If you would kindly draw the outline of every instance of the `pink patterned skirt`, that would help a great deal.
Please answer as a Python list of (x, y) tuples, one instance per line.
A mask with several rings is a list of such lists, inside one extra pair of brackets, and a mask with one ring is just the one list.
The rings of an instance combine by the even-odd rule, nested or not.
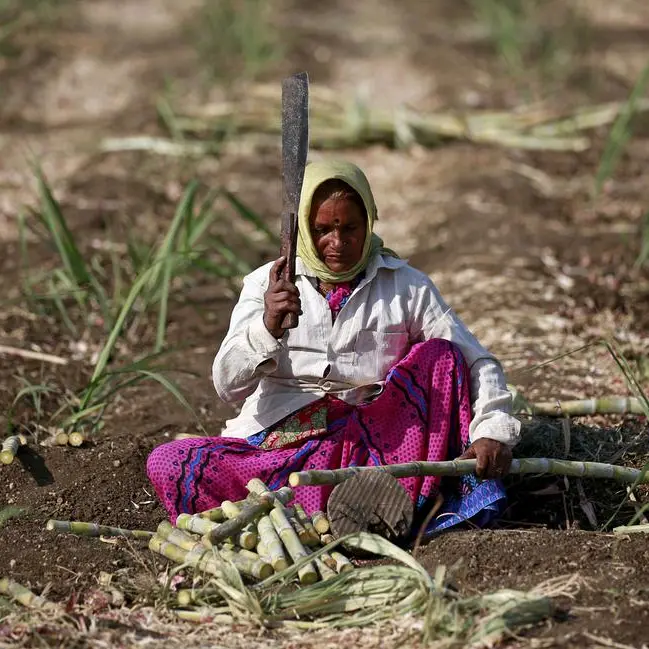
[[(447, 340), (435, 339), (414, 346), (405, 358), (395, 365), (388, 374), (383, 392), (371, 402), (353, 406), (328, 395), (280, 422), (270, 430), (242, 439), (220, 437), (187, 439), (167, 443), (154, 449), (147, 461), (148, 476), (173, 522), (179, 513), (195, 513), (217, 506), (224, 500), (241, 500), (247, 496), (246, 483), (253, 478), (261, 478), (272, 490), (287, 485), (290, 472), (314, 469), (333, 469), (351, 466), (383, 465), (416, 461), (439, 461), (458, 457), (470, 443), (468, 434), (471, 417), (468, 368), (459, 350)], [(441, 529), (470, 519), (474, 525), (485, 525), (502, 511), (506, 495), (500, 481), (479, 481), (473, 476), (455, 478), (419, 477), (400, 479), (422, 517), (431, 506), (442, 488), (445, 502), (429, 529)], [(296, 488), (296, 499), (309, 512), (325, 510), (332, 487), (305, 487)]]

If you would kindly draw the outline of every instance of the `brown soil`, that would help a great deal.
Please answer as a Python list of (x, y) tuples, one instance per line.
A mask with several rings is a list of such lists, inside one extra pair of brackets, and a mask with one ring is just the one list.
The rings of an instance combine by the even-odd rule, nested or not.
[[(97, 323), (82, 325), (79, 337), (72, 336), (55, 316), (34, 315), (18, 294), (20, 261), (16, 216), (24, 204), (34, 204), (26, 149), (38, 156), (83, 250), (93, 250), (94, 241), (136, 230), (150, 240), (166, 227), (184, 183), (194, 176), (237, 192), (276, 229), (280, 200), (277, 151), (226, 151), (221, 157), (182, 161), (136, 153), (98, 155), (95, 144), (105, 135), (163, 134), (155, 116), (155, 102), (171, 76), (190, 101), (208, 94), (186, 28), (199, 2), (69, 0), (64, 20), (27, 33), (18, 41), (21, 56), (0, 60), (0, 80), (9, 98), (0, 108), (0, 269), (0, 344), (36, 349), (70, 359), (65, 368), (0, 354), (0, 427), (23, 426), (35, 434), (14, 464), (0, 467), (0, 511), (8, 504), (26, 511), (0, 528), (0, 562), (14, 579), (40, 592), (48, 583), (55, 600), (86, 592), (101, 571), (137, 576), (156, 572), (135, 545), (55, 535), (43, 530), (47, 518), (84, 520), (152, 530), (164, 516), (145, 477), (147, 452), (177, 432), (196, 432), (196, 422), (162, 389), (144, 384), (123, 394), (106, 413), (103, 429), (81, 449), (40, 446), (60, 399), (46, 396), (40, 414), (25, 400), (11, 407), (22, 377), (78, 392), (92, 372), (91, 357), (104, 335)], [(455, 142), (433, 150), (394, 151), (379, 147), (340, 153), (367, 169), (381, 209), (380, 234), (416, 266), (429, 273), (478, 337), (501, 358), (511, 380), (531, 398), (552, 399), (629, 392), (611, 357), (596, 347), (531, 372), (532, 365), (604, 337), (615, 337), (635, 369), (648, 371), (649, 274), (632, 266), (639, 251), (640, 219), (649, 204), (649, 135), (640, 127), (600, 200), (593, 205), (589, 192), (608, 130), (593, 133), (593, 147), (584, 153), (524, 152)], [(312, 82), (351, 96), (359, 88), (388, 108), (408, 102), (424, 110), (473, 105), (506, 109), (544, 93), (546, 80), (530, 71), (525, 90), (510, 76), (483, 33), (476, 35), (469, 2), (371, 0), (361, 3), (330, 3), (277, 0), (273, 21), (285, 37), (286, 55), (268, 75), (274, 80), (297, 66), (309, 68)], [(511, 483), (512, 506), (498, 531), (450, 533), (433, 540), (420, 554), (426, 566), (446, 564), (461, 591), (481, 592), (499, 587), (530, 588), (553, 576), (578, 572), (586, 581), (574, 601), (561, 602), (571, 613), (532, 632), (540, 646), (594, 646), (583, 631), (632, 646), (646, 645), (649, 618), (648, 557), (645, 537), (618, 537), (566, 528), (590, 529), (575, 482), (547, 479)], [(606, 1), (572, 2), (593, 44), (573, 54), (570, 65), (555, 80), (558, 102), (571, 106), (625, 98), (646, 59), (649, 16), (644, 0), (628, 1), (613, 12)], [(202, 282), (191, 289), (198, 309), (178, 300), (170, 311), (169, 346), (185, 345), (167, 363), (196, 374), (177, 377), (206, 430), (216, 434), (233, 409), (218, 402), (209, 379), (210, 364), (229, 317), (233, 294), (224, 284)], [(573, 423), (571, 454), (641, 466), (648, 458), (647, 428), (643, 418), (585, 418)], [(583, 482), (601, 526), (624, 498), (621, 488)], [(558, 423), (534, 423), (526, 429), (533, 448), (553, 443), (562, 454), (563, 434)], [(119, 352), (123, 360), (144, 349), (154, 336), (154, 321), (146, 322)], [(34, 242), (29, 249), (34, 271), (54, 263), (53, 251)], [(253, 265), (274, 254), (267, 246), (240, 245)], [(633, 510), (622, 508), (616, 521), (628, 521)]]
[(431, 571), (440, 563), (449, 567), (452, 581), (461, 593), (484, 592), (497, 588), (532, 589), (547, 581), (566, 575), (577, 575), (584, 581), (576, 599), (558, 599), (562, 611), (541, 630), (535, 630), (534, 637), (551, 642), (551, 646), (580, 646), (585, 639), (581, 634), (586, 632), (621, 643), (640, 644), (646, 642), (646, 630), (649, 619), (649, 590), (645, 584), (649, 572), (649, 553), (645, 538), (598, 534), (579, 531), (533, 530), (510, 531), (473, 531), (448, 533), (428, 544), (416, 557)]

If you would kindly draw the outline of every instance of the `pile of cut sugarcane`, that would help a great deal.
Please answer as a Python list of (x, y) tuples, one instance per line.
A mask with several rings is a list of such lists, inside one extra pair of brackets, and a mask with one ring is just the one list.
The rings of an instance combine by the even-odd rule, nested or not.
[[(219, 507), (193, 515), (179, 515), (175, 526), (168, 521), (161, 522), (156, 531), (130, 530), (89, 523), (50, 520), (46, 526), (51, 530), (94, 536), (116, 536), (148, 540), (149, 549), (179, 565), (166, 574), (164, 601), (177, 617), (188, 621), (224, 624), (247, 622), (270, 628), (281, 626), (298, 630), (346, 628), (416, 618), (422, 621), (416, 632), (424, 641), (457, 639), (469, 644), (494, 643), (519, 626), (532, 624), (554, 614), (554, 604), (545, 587), (526, 592), (507, 590), (481, 596), (463, 598), (445, 587), (445, 569), (440, 565), (433, 576), (409, 553), (376, 534), (360, 532), (336, 539), (329, 532), (329, 522), (323, 512), (308, 516), (298, 504), (292, 504), (294, 492), (287, 486), (271, 492), (263, 482), (255, 478), (246, 485), (250, 495), (241, 502), (223, 502)], [(42, 600), (11, 580), (0, 580), (0, 591), (26, 605), (42, 607)], [(339, 551), (343, 547), (390, 559), (390, 564), (355, 566)], [(573, 585), (565, 583), (560, 592), (569, 592)]]
[[(113, 536), (148, 540), (151, 551), (192, 570), (195, 576), (223, 577), (226, 562), (248, 580), (264, 580), (298, 563), (297, 578), (301, 585), (310, 585), (353, 569), (353, 564), (338, 548), (327, 551), (324, 546), (335, 543), (327, 517), (323, 512), (316, 512), (310, 517), (299, 503), (289, 506), (295, 495), (289, 486), (272, 492), (260, 479), (253, 479), (247, 485), (250, 495), (240, 502), (223, 501), (220, 506), (194, 515), (179, 514), (175, 526), (166, 520), (159, 524), (156, 531), (132, 530), (84, 522), (49, 520), (46, 526), (48, 530), (91, 536)], [(180, 591), (178, 601), (182, 605), (190, 604), (192, 598), (187, 591)]]
[[(287, 487), (272, 492), (260, 479), (253, 479), (246, 485), (251, 495), (241, 502), (223, 501), (219, 507), (195, 515), (183, 514), (178, 516), (175, 527), (163, 520), (149, 542), (149, 549), (175, 562), (190, 566), (196, 571), (218, 576), (222, 573), (222, 559), (229, 560), (243, 576), (259, 580), (263, 580), (310, 556), (314, 550), (335, 540), (329, 533), (329, 523), (324, 513), (318, 511), (310, 518), (300, 504), (288, 505), (293, 498), (293, 490)], [(339, 551), (322, 552), (300, 567), (297, 573), (300, 584), (306, 585), (331, 578), (336, 574), (353, 568), (352, 562)]]

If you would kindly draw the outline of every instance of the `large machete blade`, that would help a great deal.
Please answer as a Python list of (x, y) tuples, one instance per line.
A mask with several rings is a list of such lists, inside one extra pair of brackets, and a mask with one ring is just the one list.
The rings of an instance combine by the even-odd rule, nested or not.
[[(308, 120), (309, 88), (308, 74), (303, 72), (284, 79), (282, 83), (282, 209), (281, 254), (287, 257), (284, 276), (293, 283), (295, 275), (295, 259), (297, 239), (297, 218), (301, 191), (308, 152), (309, 134)], [(297, 317), (289, 313), (284, 322), (287, 329), (297, 325)]]

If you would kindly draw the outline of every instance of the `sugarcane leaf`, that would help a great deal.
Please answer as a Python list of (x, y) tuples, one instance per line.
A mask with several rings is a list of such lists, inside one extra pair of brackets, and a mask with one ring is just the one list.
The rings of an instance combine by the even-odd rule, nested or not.
[(605, 182), (613, 173), (622, 155), (624, 148), (632, 135), (631, 121), (636, 111), (636, 107), (641, 98), (645, 95), (649, 82), (649, 62), (643, 69), (632, 90), (627, 100), (620, 110), (618, 116), (611, 129), (596, 175), (594, 193), (595, 197), (599, 196)]
[(163, 263), (164, 267), (159, 305), (159, 309), (156, 335), (155, 352), (161, 351), (164, 346), (167, 324), (167, 319), (169, 295), (171, 282), (171, 272), (172, 270), (171, 257), (167, 257)]
[(157, 252), (154, 256), (151, 268), (153, 269), (147, 284), (147, 292), (151, 294), (155, 293), (159, 288), (160, 277), (165, 273), (165, 263), (174, 254), (178, 235), (184, 222), (187, 220), (189, 214), (193, 212), (196, 195), (199, 188), (199, 182), (194, 180), (190, 182), (183, 195), (178, 205), (169, 228)]
[(20, 390), (14, 398), (12, 404), (14, 405), (24, 397), (29, 396), (40, 394), (49, 394), (55, 391), (54, 389), (48, 386), (44, 385), (28, 385)]
[(36, 165), (35, 169), (42, 209), (41, 216), (58, 250), (69, 277), (77, 286), (90, 285), (91, 275), (68, 227), (59, 205), (51, 191), (40, 168)]
[(161, 373), (148, 370), (139, 370), (140, 373), (149, 378), (161, 384), (168, 392), (174, 396), (179, 403), (193, 415), (195, 419), (198, 419), (197, 415), (193, 408), (185, 398), (176, 384)]
[(255, 228), (265, 234), (270, 242), (277, 245), (279, 242), (279, 238), (266, 224), (261, 217), (239, 200), (235, 195), (228, 191), (224, 191), (223, 193), (225, 197), (231, 205), (242, 218), (255, 226)]
[(62, 421), (60, 425), (64, 429), (72, 426), (82, 420), (87, 419), (96, 414), (106, 407), (106, 403), (102, 402), (82, 409), (77, 411)]

